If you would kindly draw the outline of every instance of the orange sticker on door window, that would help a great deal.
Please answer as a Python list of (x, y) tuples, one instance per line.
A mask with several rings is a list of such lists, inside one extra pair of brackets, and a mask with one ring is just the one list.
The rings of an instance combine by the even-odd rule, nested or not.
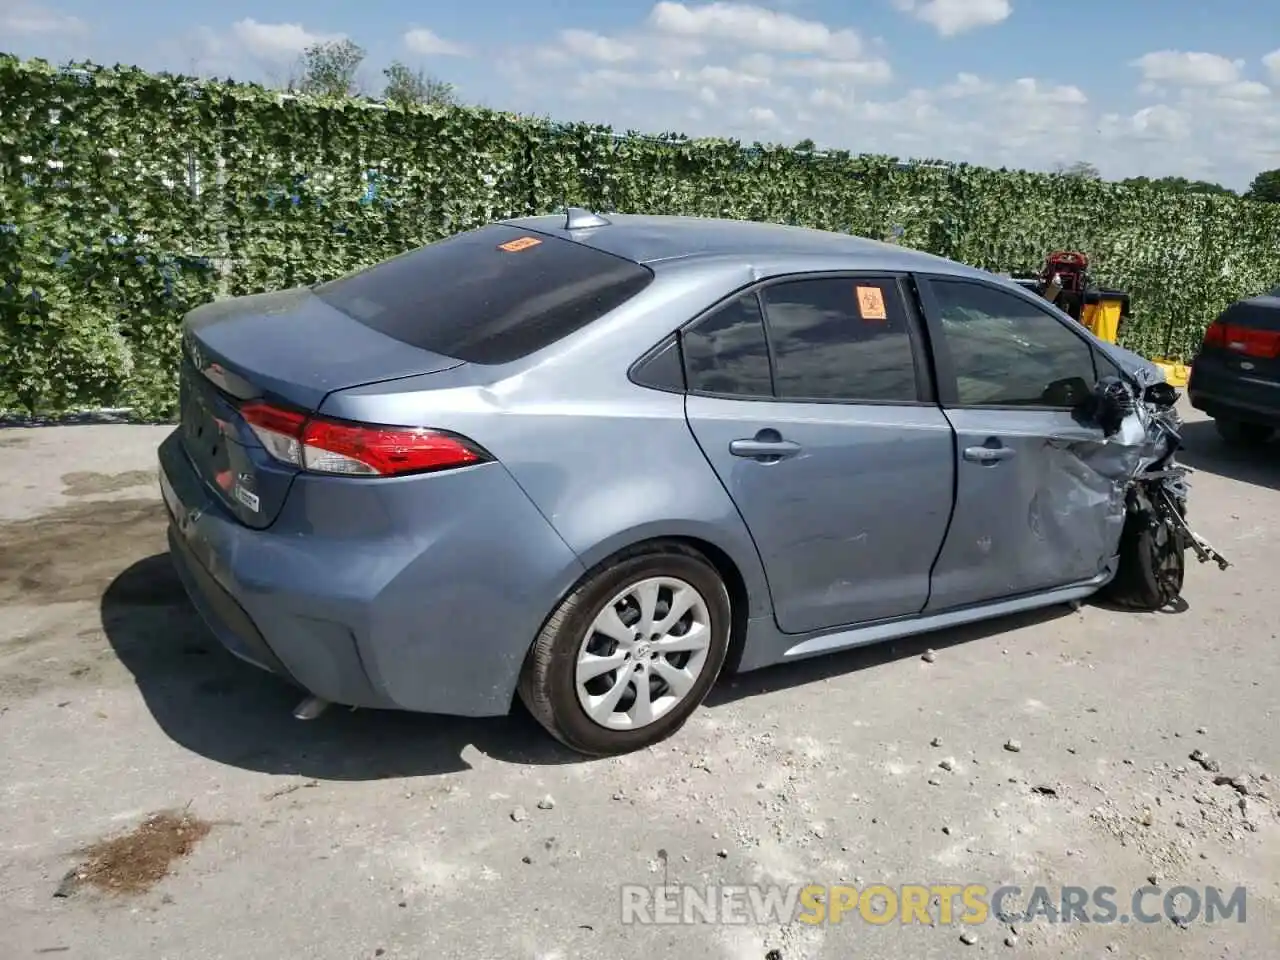
[(865, 320), (883, 321), (887, 319), (887, 312), (883, 292), (880, 287), (868, 286), (858, 286), (856, 289), (860, 315)]
[(542, 241), (533, 237), (525, 236), (500, 244), (499, 249), (508, 252), (518, 252), (539, 245)]

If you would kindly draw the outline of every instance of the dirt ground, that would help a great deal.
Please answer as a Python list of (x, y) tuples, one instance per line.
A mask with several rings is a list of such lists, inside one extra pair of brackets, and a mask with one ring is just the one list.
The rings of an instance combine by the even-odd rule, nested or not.
[[(1280, 541), (1280, 448), (1244, 454), (1223, 447), (1208, 421), (1187, 413), (1194, 525), (1236, 565), (1226, 572), (1192, 563), (1183, 610), (1158, 615), (1062, 608), (726, 680), (677, 738), (636, 756), (586, 763), (559, 750), (522, 713), (490, 722), (334, 709), (312, 723), (293, 720), (294, 692), (222, 651), (197, 621), (167, 564), (153, 462), (164, 427), (105, 425), (0, 429), (0, 821), (0, 957), (169, 958), (620, 958), (662, 956), (765, 960), (982, 956), (1204, 958), (1273, 956), (1280, 939), (1280, 623), (1275, 604)], [(623, 924), (620, 887), (664, 884), (965, 884), (1116, 888), (1120, 904), (1145, 885), (1246, 888), (1245, 922), (1096, 923), (870, 924), (854, 914), (839, 924)]]

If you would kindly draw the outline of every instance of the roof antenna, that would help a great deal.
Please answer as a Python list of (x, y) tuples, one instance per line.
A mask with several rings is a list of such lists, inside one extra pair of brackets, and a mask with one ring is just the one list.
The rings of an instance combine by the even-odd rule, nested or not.
[(583, 208), (570, 206), (566, 208), (566, 219), (564, 229), (571, 230), (590, 228), (610, 225), (611, 221), (600, 215)]

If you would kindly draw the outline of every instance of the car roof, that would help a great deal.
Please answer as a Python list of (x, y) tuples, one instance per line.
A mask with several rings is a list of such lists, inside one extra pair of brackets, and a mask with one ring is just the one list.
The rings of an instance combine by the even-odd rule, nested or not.
[(909, 248), (835, 232), (755, 221), (663, 215), (607, 214), (605, 225), (567, 229), (565, 214), (525, 217), (502, 221), (508, 224), (574, 241), (642, 264), (698, 258), (820, 258), (827, 267), (839, 262), (845, 268), (993, 276), (949, 260)]

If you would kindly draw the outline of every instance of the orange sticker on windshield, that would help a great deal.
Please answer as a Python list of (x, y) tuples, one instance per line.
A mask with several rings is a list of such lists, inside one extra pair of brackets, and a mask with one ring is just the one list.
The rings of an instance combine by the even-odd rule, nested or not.
[(887, 315), (883, 292), (880, 287), (866, 286), (858, 286), (856, 289), (861, 319), (881, 321), (887, 320)]
[(518, 252), (539, 245), (542, 241), (533, 237), (525, 236), (500, 244), (498, 249), (508, 252)]

